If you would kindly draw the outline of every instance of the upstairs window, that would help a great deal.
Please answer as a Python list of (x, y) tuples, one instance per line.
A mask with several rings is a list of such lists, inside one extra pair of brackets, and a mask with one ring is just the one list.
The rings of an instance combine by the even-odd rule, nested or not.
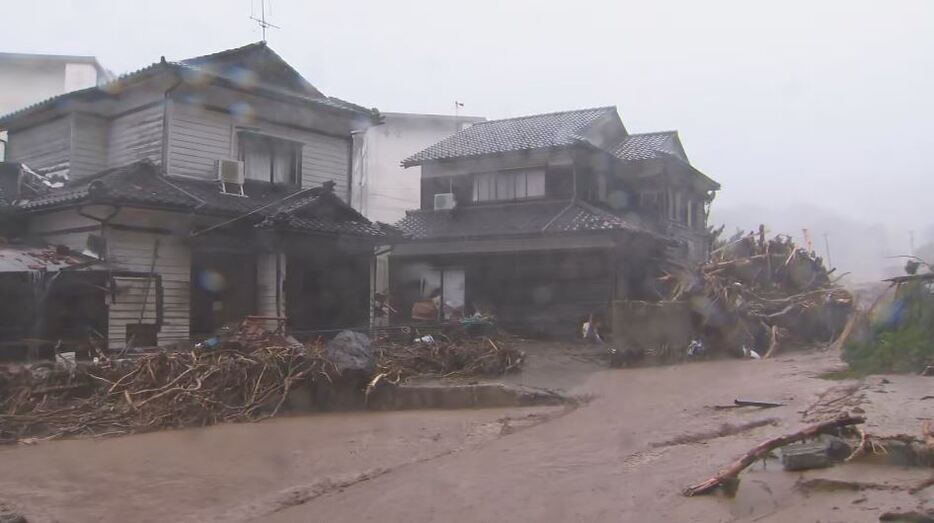
[(541, 169), (525, 169), (509, 171), (479, 174), (474, 177), (473, 198), (474, 202), (504, 201), (540, 198), (545, 196), (545, 172)]
[(301, 157), (302, 145), (297, 142), (251, 133), (240, 133), (239, 138), (239, 160), (244, 163), (244, 173), (246, 179), (257, 180), (281, 184), (300, 185), (301, 173)]

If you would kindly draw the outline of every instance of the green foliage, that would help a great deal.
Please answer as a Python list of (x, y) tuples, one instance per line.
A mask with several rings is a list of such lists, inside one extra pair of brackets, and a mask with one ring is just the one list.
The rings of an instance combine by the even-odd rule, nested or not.
[(844, 350), (843, 357), (853, 371), (860, 374), (917, 372), (934, 363), (934, 294), (928, 285), (918, 282), (906, 284), (900, 289), (893, 307), (893, 312), (873, 325), (867, 335), (848, 343)]

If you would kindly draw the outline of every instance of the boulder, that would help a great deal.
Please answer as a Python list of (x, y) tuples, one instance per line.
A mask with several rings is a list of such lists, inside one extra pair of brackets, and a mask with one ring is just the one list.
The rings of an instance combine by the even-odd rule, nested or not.
[(325, 353), (329, 360), (333, 362), (341, 374), (353, 373), (368, 376), (374, 372), (376, 367), (376, 355), (370, 339), (366, 335), (352, 331), (346, 330), (341, 332), (331, 340), (327, 344)]

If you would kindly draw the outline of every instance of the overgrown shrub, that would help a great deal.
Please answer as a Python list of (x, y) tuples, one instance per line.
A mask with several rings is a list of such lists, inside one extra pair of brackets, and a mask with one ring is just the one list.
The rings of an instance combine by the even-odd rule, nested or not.
[(895, 300), (892, 305), (881, 317), (872, 319), (873, 323), (866, 336), (858, 336), (845, 346), (843, 357), (853, 371), (860, 374), (917, 372), (929, 365), (934, 365), (934, 295), (930, 281), (915, 281), (901, 284), (897, 290)]

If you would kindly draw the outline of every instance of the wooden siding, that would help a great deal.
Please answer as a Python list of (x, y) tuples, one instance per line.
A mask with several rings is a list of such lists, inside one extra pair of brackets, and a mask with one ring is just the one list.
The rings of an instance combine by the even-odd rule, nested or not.
[(305, 144), (302, 151), (302, 187), (312, 187), (330, 180), (336, 182), (335, 192), (347, 201), (349, 192), (348, 181), (350, 154), (349, 139), (345, 139), (307, 132), (300, 132), (298, 138)]
[(93, 115), (81, 113), (72, 114), (70, 176), (73, 179), (91, 175), (107, 168), (107, 151), (108, 145), (109, 123), (103, 118)]
[(280, 291), (278, 309), (276, 301), (277, 295), (276, 291), (277, 287), (285, 277), (286, 271), (286, 258), (284, 254), (279, 256), (279, 282), (277, 283), (276, 263), (277, 257), (275, 253), (262, 253), (257, 256), (257, 314), (263, 316), (285, 316), (285, 293)]
[[(237, 157), (237, 132), (240, 127), (233, 115), (177, 102), (173, 102), (170, 109), (168, 139), (168, 174), (181, 175), (209, 179), (214, 179), (214, 162), (218, 159), (233, 159)], [(302, 187), (313, 187), (330, 180), (336, 183), (335, 191), (346, 200), (348, 196), (348, 179), (350, 156), (350, 137), (344, 138), (263, 122), (252, 122), (242, 128), (255, 132), (302, 143)]]
[(233, 126), (231, 118), (227, 115), (189, 105), (172, 102), (170, 110), (168, 168), (169, 174), (214, 179), (214, 164), (217, 159), (233, 159), (237, 155), (232, 141)]
[(117, 167), (141, 160), (148, 159), (156, 163), (162, 162), (163, 112), (163, 104), (155, 104), (123, 115), (111, 120), (109, 132), (107, 163), (107, 167)]
[[(154, 273), (161, 275), (163, 292), (163, 324), (158, 336), (159, 343), (182, 340), (189, 338), (190, 270), (190, 250), (180, 237), (132, 231), (108, 229), (106, 233), (110, 263), (124, 270), (149, 273), (151, 266), (155, 240), (160, 239)], [(124, 302), (112, 304), (109, 321), (108, 343), (111, 348), (122, 348), (125, 342), (126, 324), (138, 322), (142, 295), (131, 289)], [(152, 288), (150, 299), (156, 298)]]
[(147, 324), (155, 324), (157, 320), (157, 280), (146, 277), (136, 277), (116, 276), (110, 281), (113, 286), (109, 307), (108, 328), (108, 346), (112, 349), (122, 349), (126, 343), (126, 325)]
[(69, 117), (62, 117), (23, 130), (11, 131), (9, 135), (9, 145), (7, 155), (7, 161), (24, 163), (39, 174), (68, 176), (71, 139), (71, 125)]

